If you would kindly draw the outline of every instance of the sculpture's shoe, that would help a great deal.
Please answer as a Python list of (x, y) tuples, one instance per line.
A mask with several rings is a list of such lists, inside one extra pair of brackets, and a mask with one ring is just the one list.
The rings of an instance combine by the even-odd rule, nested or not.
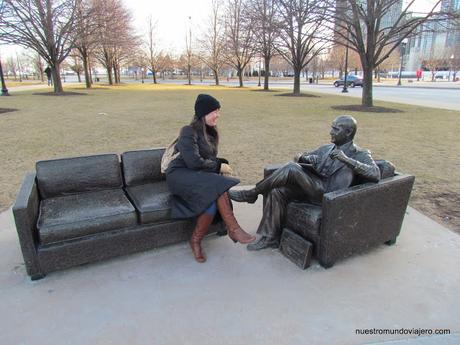
[(242, 202), (255, 203), (258, 198), (258, 194), (255, 189), (252, 189), (248, 190), (230, 190), (229, 193), (230, 199), (238, 202)]
[(267, 248), (277, 248), (279, 247), (279, 243), (277, 240), (263, 236), (256, 242), (251, 244), (247, 245), (247, 250), (252, 251), (256, 251), (261, 250)]

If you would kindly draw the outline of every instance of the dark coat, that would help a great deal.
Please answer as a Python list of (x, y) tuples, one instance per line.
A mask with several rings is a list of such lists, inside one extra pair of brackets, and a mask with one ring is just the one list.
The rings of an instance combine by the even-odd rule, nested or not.
[(200, 215), (205, 210), (221, 195), (229, 189), (240, 182), (237, 178), (223, 176), (219, 174), (221, 164), (227, 160), (217, 158), (217, 146), (212, 136), (208, 137), (212, 145), (208, 145), (202, 133), (197, 133), (192, 126), (185, 126), (181, 130), (175, 149), (179, 151), (180, 155), (171, 162), (166, 172), (166, 178), (170, 192), (173, 194), (173, 199), (171, 217), (174, 219), (191, 218)]

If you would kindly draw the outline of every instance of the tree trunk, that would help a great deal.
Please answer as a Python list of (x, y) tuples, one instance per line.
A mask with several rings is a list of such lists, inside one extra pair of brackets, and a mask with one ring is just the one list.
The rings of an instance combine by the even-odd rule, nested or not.
[(157, 84), (156, 73), (156, 71), (154, 67), (152, 66), (151, 72), (152, 70), (153, 83), (156, 84)]
[(301, 95), (300, 94), (300, 86), (301, 70), (300, 68), (294, 67), (294, 79), (293, 94), (297, 96)]
[(89, 71), (88, 60), (87, 56), (82, 56), (84, 71), (85, 76), (85, 80), (86, 88), (91, 88), (91, 84), (90, 75)]
[(81, 72), (79, 70), (77, 73), (78, 82), (81, 83), (81, 74), (80, 76)]
[(373, 105), (373, 69), (368, 67), (363, 67), (363, 82), (362, 101), (362, 105), (366, 107), (372, 107)]
[(114, 83), (116, 84), (120, 83), (118, 81), (117, 70), (115, 66), (116, 65), (113, 65), (113, 69)]
[(214, 70), (213, 68), (213, 70), (215, 81), (215, 85), (218, 86), (219, 86), (219, 81), (218, 70)]
[(187, 67), (188, 81), (188, 85), (191, 85), (191, 65), (188, 65)]
[(243, 69), (240, 67), (238, 67), (239, 84), (239, 87), (243, 87)]
[(63, 88), (60, 73), (60, 65), (57, 61), (54, 65), (51, 65), (51, 69), (53, 81), (54, 92), (57, 93), (64, 93)]
[(112, 70), (111, 66), (107, 66), (106, 68), (107, 72), (109, 85), (113, 85)]
[(264, 90), (269, 90), (269, 77), (270, 63), (270, 59), (269, 57), (265, 57), (264, 62), (264, 71), (265, 69), (264, 78)]

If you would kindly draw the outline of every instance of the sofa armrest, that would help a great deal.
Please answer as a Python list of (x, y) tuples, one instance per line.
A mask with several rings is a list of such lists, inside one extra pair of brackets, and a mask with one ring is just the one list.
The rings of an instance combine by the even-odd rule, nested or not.
[(20, 244), (27, 272), (32, 278), (42, 276), (41, 268), (40, 267), (37, 256), (38, 234), (36, 225), (39, 213), (39, 204), (40, 202), (37, 187), (35, 180), (35, 173), (28, 173), (25, 177), (12, 209), (18, 234)]
[(415, 178), (415, 176), (400, 174), (383, 180), (378, 183), (368, 183), (325, 194), (323, 198), (323, 217), (320, 232), (320, 238), (319, 259), (321, 264), (326, 267), (330, 267), (338, 260), (354, 254), (366, 251), (370, 248), (391, 241), (395, 241), (399, 234)]

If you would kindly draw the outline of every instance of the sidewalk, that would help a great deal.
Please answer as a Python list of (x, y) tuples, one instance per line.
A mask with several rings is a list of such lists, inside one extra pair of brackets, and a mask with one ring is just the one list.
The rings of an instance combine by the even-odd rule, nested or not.
[[(356, 335), (356, 329), (394, 329), (409, 328), (450, 329), (450, 336), (417, 337), (388, 344), (420, 344), (427, 345), (460, 343), (460, 302), (458, 264), (460, 260), (460, 237), (409, 207), (398, 243), (390, 247), (383, 245), (367, 254), (347, 259), (326, 270), (315, 262), (303, 272), (274, 249), (251, 252), (225, 238), (209, 237), (203, 242), (209, 259), (205, 264), (196, 264), (186, 243), (53, 273), (41, 280), (33, 282), (26, 276), (10, 209), (0, 215), (0, 308), (3, 312), (0, 317), (0, 344), (16, 345), (27, 344), (59, 345), (64, 344), (130, 344), (176, 344), (225, 345), (252, 344), (300, 345), (369, 344), (411, 337), (407, 335)], [(261, 214), (260, 198), (255, 205), (235, 204), (236, 215), (244, 227), (254, 233)]]

